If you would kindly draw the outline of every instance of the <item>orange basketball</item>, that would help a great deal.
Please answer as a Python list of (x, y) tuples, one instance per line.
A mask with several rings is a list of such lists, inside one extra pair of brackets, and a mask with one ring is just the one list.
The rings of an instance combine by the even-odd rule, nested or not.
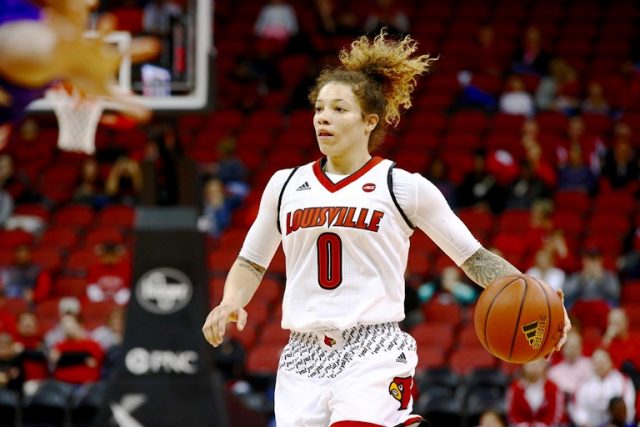
[(488, 286), (481, 294), (476, 305), (474, 319), (477, 336), (487, 351), (505, 361), (513, 363), (525, 363), (548, 355), (554, 348), (562, 336), (564, 321), (564, 311), (561, 299), (552, 288), (535, 278), (525, 275), (513, 275), (497, 279)]

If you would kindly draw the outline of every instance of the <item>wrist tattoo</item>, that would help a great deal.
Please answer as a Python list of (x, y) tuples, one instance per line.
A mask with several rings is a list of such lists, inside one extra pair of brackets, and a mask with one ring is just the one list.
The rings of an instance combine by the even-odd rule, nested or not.
[(238, 266), (248, 270), (254, 274), (258, 280), (262, 279), (267, 269), (259, 265), (240, 256), (239, 255), (238, 260), (239, 261)]
[(522, 274), (520, 271), (507, 261), (484, 248), (480, 248), (461, 265), (462, 270), (473, 280), (480, 286), (485, 287), (495, 280), (496, 278), (514, 274)]

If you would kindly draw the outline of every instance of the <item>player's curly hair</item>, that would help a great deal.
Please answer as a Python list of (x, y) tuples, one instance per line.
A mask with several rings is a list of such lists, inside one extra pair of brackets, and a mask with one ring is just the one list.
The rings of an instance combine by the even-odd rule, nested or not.
[(410, 95), (416, 84), (416, 77), (428, 71), (431, 65), (436, 59), (427, 54), (413, 57), (418, 45), (409, 35), (400, 40), (388, 39), (384, 29), (372, 40), (363, 36), (352, 42), (349, 48), (342, 49), (339, 54), (341, 66), (323, 70), (317, 79), (314, 87), (309, 94), (310, 101), (314, 104), (321, 88), (329, 82), (342, 82), (351, 86), (364, 114), (377, 114), (381, 119), (371, 135), (368, 146), (370, 152), (375, 150), (383, 141), (389, 126), (395, 127), (400, 119), (400, 107), (407, 109), (411, 107)]

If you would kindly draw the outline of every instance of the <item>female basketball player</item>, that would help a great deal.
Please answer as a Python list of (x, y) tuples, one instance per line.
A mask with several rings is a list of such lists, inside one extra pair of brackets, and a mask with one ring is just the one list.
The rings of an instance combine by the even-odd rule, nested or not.
[(281, 356), (276, 384), (275, 411), (277, 427), (310, 426), (406, 426), (419, 424), (423, 418), (412, 414), (411, 387), (417, 360), (415, 340), (399, 329), (397, 322), (403, 319), (404, 279), (410, 236), (416, 227), (428, 234), (475, 282), (484, 287), (496, 278), (520, 272), (505, 260), (484, 249), (452, 211), (442, 195), (431, 182), (419, 175), (395, 168), (392, 161), (370, 155), (383, 140), (387, 127), (398, 123), (400, 107), (408, 108), (416, 77), (428, 70), (433, 60), (427, 55), (413, 56), (417, 45), (408, 37), (401, 41), (388, 40), (383, 32), (372, 41), (362, 37), (340, 53), (341, 67), (322, 72), (310, 97), (315, 106), (314, 127), (323, 159), (300, 167), (276, 172), (264, 190), (258, 215), (226, 280), (223, 300), (207, 317), (202, 333), (213, 346), (221, 344), (227, 322), (234, 321), (241, 330), (247, 322), (247, 313), (243, 308), (251, 299), (281, 241), (287, 258), (287, 283), (284, 297), (282, 327), (291, 330), (290, 340)]

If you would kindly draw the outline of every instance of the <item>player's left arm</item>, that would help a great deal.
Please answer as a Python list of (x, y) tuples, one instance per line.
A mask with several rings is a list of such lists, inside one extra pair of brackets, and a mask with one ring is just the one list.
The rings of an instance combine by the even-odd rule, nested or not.
[(496, 279), (505, 276), (517, 274), (523, 274), (515, 267), (503, 258), (482, 247), (481, 247), (465, 261), (460, 266), (467, 276), (480, 286), (484, 288)]

